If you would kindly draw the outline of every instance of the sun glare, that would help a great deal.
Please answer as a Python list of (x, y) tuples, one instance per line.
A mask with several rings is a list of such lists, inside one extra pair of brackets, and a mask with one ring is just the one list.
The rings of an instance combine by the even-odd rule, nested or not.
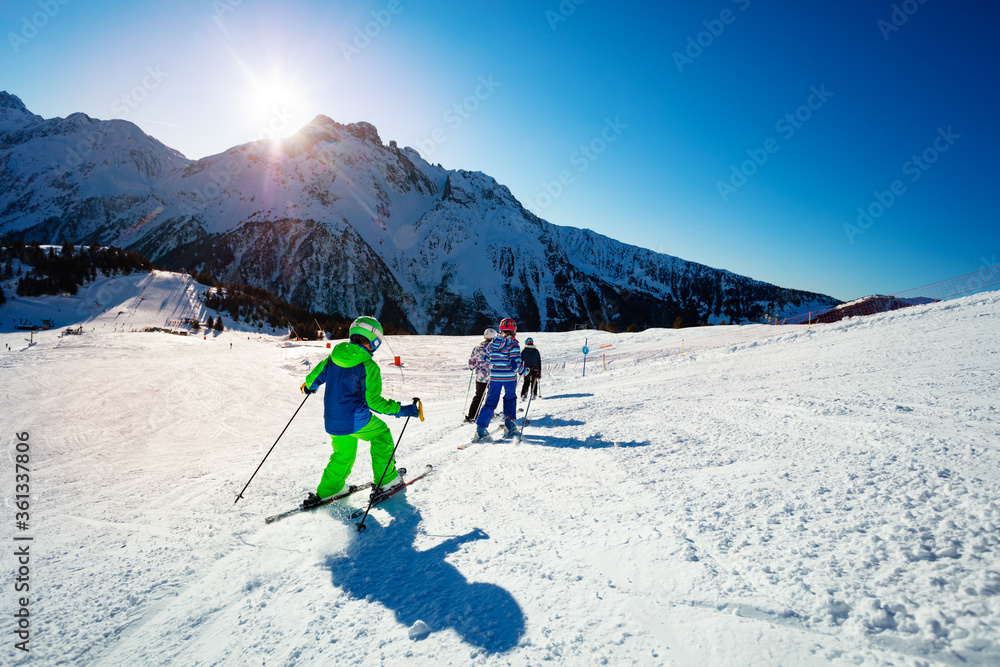
[(298, 116), (301, 107), (301, 96), (294, 86), (276, 76), (270, 79), (255, 81), (249, 85), (243, 102), (246, 122), (252, 133), (251, 140), (283, 138), (288, 136), (304, 123)]

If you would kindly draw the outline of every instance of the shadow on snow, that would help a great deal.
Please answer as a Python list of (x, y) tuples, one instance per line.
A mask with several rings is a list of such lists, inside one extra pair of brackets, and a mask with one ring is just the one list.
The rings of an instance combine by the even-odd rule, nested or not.
[(583, 449), (614, 448), (619, 447), (626, 448), (647, 446), (651, 443), (632, 441), (628, 442), (603, 440), (601, 433), (596, 433), (583, 440), (542, 435), (533, 433), (528, 429), (523, 438), (523, 442), (529, 444), (560, 448), (578, 448)]
[(355, 598), (377, 601), (393, 611), (399, 623), (409, 628), (418, 620), (425, 622), (432, 632), (451, 628), (467, 643), (491, 653), (504, 652), (516, 647), (525, 629), (525, 620), (521, 608), (509, 592), (495, 584), (470, 582), (444, 558), (468, 541), (490, 538), (485, 532), (477, 528), (464, 535), (453, 537), (428, 550), (418, 551), (413, 545), (421, 518), (419, 513), (404, 497), (388, 501), (379, 507), (388, 510), (393, 520), (384, 528), (369, 515), (364, 532), (354, 535), (344, 555), (329, 557), (326, 563), (331, 572), (333, 583)]
[(529, 415), (529, 420), (528, 427), (536, 426), (543, 428), (552, 428), (564, 426), (577, 426), (584, 425), (586, 422), (575, 419), (564, 419), (547, 415), (541, 416), (536, 418)]
[(591, 393), (573, 393), (571, 394), (562, 394), (551, 396), (544, 396), (545, 400), (551, 400), (569, 398), (586, 398), (595, 396)]

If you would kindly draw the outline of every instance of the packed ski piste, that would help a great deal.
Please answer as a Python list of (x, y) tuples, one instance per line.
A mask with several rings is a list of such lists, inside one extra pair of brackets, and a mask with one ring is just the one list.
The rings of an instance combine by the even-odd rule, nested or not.
[[(510, 317), (467, 336), (387, 336), (375, 317), (357, 317), (345, 341), (290, 341), (247, 328), (185, 336), (138, 332), (182, 315), (205, 318), (185, 276), (159, 273), (110, 279), (94, 287), (99, 309), (82, 295), (11, 301), (0, 323), (0, 409), (6, 452), (5, 499), (17, 494), (14, 463), (21, 443), (30, 477), (30, 517), (15, 526), (15, 504), (8, 500), (7, 540), (30, 537), (30, 578), (24, 606), (7, 578), (8, 633), (0, 664), (175, 665), (475, 664), (804, 665), (996, 665), (1000, 656), (1000, 294), (987, 293), (823, 325), (776, 327), (771, 338), (692, 352), (694, 339), (739, 327), (610, 332), (520, 332)], [(27, 336), (9, 323), (43, 315), (57, 327)], [(15, 649), (18, 609), (27, 609), (27, 650)], [(613, 354), (581, 367), (586, 346)], [(10, 547), (7, 572), (20, 568)]]

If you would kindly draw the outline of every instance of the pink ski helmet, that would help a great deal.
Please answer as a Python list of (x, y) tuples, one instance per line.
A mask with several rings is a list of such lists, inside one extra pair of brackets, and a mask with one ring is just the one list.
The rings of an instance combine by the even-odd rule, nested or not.
[(516, 333), (517, 327), (515, 320), (510, 318), (506, 318), (500, 321), (499, 330), (501, 334), (507, 332)]

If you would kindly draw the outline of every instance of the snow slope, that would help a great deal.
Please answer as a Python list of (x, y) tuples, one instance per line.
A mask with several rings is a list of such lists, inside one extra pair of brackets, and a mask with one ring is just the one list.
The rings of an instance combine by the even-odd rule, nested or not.
[[(379, 355), (387, 392), (398, 398), (423, 397), (427, 421), (410, 421), (399, 447), (399, 464), (415, 469), (432, 462), (437, 472), (371, 513), (365, 533), (357, 534), (345, 514), (363, 498), (266, 526), (263, 517), (293, 506), (316, 482), (330, 452), (319, 400), (307, 401), (238, 504), (233, 500), (302, 400), (297, 386), (326, 352), (321, 343), (284, 347), (234, 331), (210, 339), (94, 330), (76, 338), (43, 331), (29, 349), (20, 333), (0, 333), (0, 421), (4, 451), (5, 540), (12, 545), (15, 432), (30, 433), (31, 503), (31, 569), (31, 654), (15, 651), (9, 631), (0, 664), (177, 665), (475, 664), (808, 665), (988, 665), (1000, 662), (1000, 344), (996, 339), (1000, 294), (991, 293), (826, 325), (793, 329), (768, 341), (634, 363), (588, 364), (586, 378), (575, 365), (585, 337), (593, 350), (609, 341), (620, 351), (674, 345), (685, 330), (616, 335), (591, 332), (531, 334), (550, 369), (541, 383), (543, 398), (532, 402), (524, 439), (456, 449), (472, 431), (459, 423), (470, 375), (464, 364), (475, 337), (395, 336)], [(134, 308), (136, 319), (165, 319), (149, 297)], [(363, 450), (350, 479), (360, 482), (372, 473)], [(4, 613), (14, 613), (9, 580)], [(386, 418), (397, 437), (404, 421)], [(15, 569), (8, 547), (5, 571)]]
[[(57, 295), (34, 298), (19, 298), (15, 296), (16, 278), (0, 284), (6, 288), (8, 303), (0, 307), (0, 332), (11, 333), (19, 325), (40, 325), (45, 318), (52, 321), (57, 334), (59, 329), (78, 324), (83, 325), (85, 333), (101, 332), (112, 333), (139, 332), (148, 327), (171, 328), (175, 330), (187, 329), (179, 324), (182, 319), (191, 318), (203, 323), (220, 315), (202, 304), (202, 296), (209, 288), (194, 281), (190, 276), (164, 271), (155, 271), (124, 276), (102, 277), (81, 287), (75, 296)], [(226, 329), (239, 332), (258, 332), (246, 323), (236, 323), (227, 315), (224, 320)], [(204, 332), (213, 337), (217, 334)], [(27, 336), (27, 331), (19, 334)]]

